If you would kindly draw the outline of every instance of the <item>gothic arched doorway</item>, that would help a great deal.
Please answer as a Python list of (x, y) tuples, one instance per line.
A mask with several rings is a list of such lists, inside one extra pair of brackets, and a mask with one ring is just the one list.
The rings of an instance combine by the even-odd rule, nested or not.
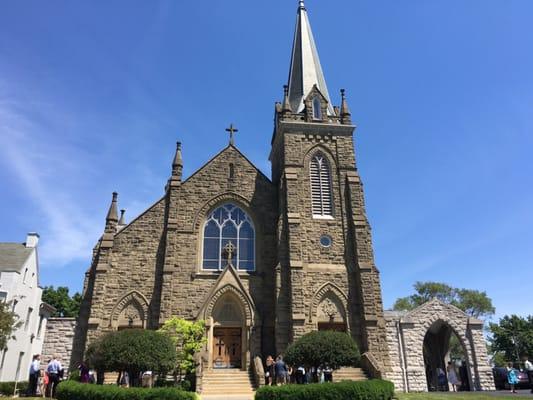
[(456, 378), (461, 382), (456, 386), (457, 390), (470, 390), (469, 361), (464, 347), (459, 337), (447, 323), (441, 320), (438, 320), (430, 326), (425, 335), (423, 343), (423, 350), (424, 364), (428, 391), (448, 391), (452, 389), (449, 368), (453, 368)]
[(242, 368), (246, 358), (247, 340), (245, 311), (238, 297), (229, 292), (219, 298), (214, 305), (211, 317), (212, 321), (211, 344), (211, 348), (212, 368)]

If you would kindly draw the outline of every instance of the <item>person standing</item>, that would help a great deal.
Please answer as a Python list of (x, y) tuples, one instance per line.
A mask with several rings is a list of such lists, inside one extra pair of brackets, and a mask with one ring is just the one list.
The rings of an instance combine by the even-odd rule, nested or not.
[(272, 356), (269, 355), (266, 360), (266, 369), (265, 373), (266, 383), (267, 386), (271, 386), (274, 382), (274, 376), (275, 372), (274, 365), (275, 364)]
[(34, 355), (32, 361), (30, 365), (29, 374), (29, 382), (27, 390), (27, 397), (32, 397), (36, 395), (38, 382), (40, 374), (40, 355)]
[(55, 398), (56, 389), (58, 384), (60, 380), (60, 374), (63, 368), (57, 356), (54, 355), (53, 359), (49, 363), (47, 367), (47, 371), (49, 376), (49, 388), (50, 396)]
[(456, 392), (457, 390), (458, 385), (460, 385), (460, 382), (458, 378), (457, 379), (457, 374), (455, 370), (455, 367), (452, 361), (449, 361), (447, 366), (448, 380), (449, 383), (452, 387), (453, 392)]
[(513, 367), (513, 365), (510, 361), (507, 366), (507, 379), (510, 386), (510, 389), (511, 393), (517, 393), (515, 389), (515, 386), (518, 382), (518, 378), (516, 372), (516, 371)]
[(276, 360), (275, 366), (276, 384), (279, 385), (285, 384), (287, 381), (287, 367), (281, 355), (279, 355)]
[(528, 374), (529, 384), (531, 392), (532, 394), (533, 392), (533, 362), (528, 358), (530, 357), (526, 355), (524, 358), (524, 364), (526, 373)]

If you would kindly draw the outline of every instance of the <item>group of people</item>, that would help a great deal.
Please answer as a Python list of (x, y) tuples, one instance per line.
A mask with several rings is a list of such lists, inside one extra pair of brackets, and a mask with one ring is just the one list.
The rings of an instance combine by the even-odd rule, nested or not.
[(308, 368), (302, 365), (295, 368), (285, 363), (282, 356), (280, 354), (274, 362), (273, 356), (268, 356), (266, 360), (265, 381), (265, 385), (281, 385), (289, 383), (302, 384), (306, 384), (315, 381), (315, 375), (317, 381), (321, 383), (326, 382), (332, 382), (333, 378), (333, 369), (326, 365), (316, 369), (312, 367)]
[(55, 356), (47, 362), (47, 366), (43, 369), (41, 369), (41, 359), (40, 355), (34, 355), (30, 366), (28, 387), (26, 395), (29, 396), (55, 397), (56, 388), (63, 376), (64, 370), (57, 356)]
[[(515, 388), (519, 381), (517, 371), (514, 367), (512, 362), (507, 363), (507, 381), (509, 385), (511, 393), (517, 393)], [(532, 394), (533, 392), (533, 363), (528, 356), (524, 356), (523, 360), (524, 364), (524, 371), (528, 374), (529, 386)]]

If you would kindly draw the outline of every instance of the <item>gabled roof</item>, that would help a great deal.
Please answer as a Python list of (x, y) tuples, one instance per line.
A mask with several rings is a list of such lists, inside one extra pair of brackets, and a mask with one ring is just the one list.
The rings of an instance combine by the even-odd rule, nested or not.
[(306, 9), (303, 1), (300, 1), (298, 9), (293, 45), (289, 75), (289, 101), (293, 112), (300, 113), (304, 108), (304, 100), (311, 91), (315, 84), (328, 102), (328, 115), (334, 115), (334, 111), (331, 102), (325, 80)]
[(0, 271), (4, 272), (13, 271), (18, 272), (26, 261), (30, 255), (33, 249), (27, 247), (23, 244), (19, 243), (0, 243)]
[(230, 144), (224, 148), (215, 155), (203, 165), (193, 173), (185, 180), (181, 183), (184, 184), (192, 179), (196, 175), (204, 169), (211, 163), (221, 155), (226, 152), (232, 150), (236, 151), (239, 156), (240, 156), (253, 168), (267, 181), (272, 184), (272, 181), (247, 158), (235, 145)]

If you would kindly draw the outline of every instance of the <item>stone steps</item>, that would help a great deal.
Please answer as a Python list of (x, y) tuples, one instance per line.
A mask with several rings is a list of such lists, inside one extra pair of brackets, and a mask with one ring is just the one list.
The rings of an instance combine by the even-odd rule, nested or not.
[(336, 382), (344, 380), (351, 380), (356, 381), (367, 380), (368, 376), (362, 368), (347, 367), (343, 367), (333, 372), (333, 381)]
[(253, 394), (254, 390), (253, 380), (251, 374), (247, 371), (243, 371), (236, 369), (230, 369), (218, 370), (205, 371), (202, 380), (202, 395), (249, 395)]

